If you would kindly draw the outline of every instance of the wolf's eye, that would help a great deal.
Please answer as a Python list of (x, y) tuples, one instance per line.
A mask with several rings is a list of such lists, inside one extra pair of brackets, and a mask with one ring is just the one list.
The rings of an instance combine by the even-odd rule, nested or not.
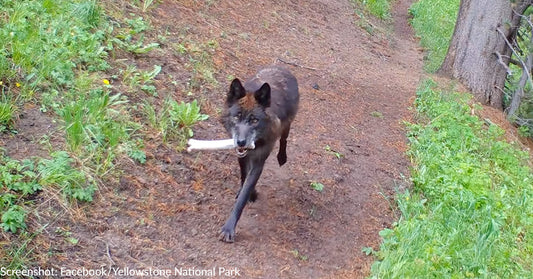
[(235, 121), (236, 120), (240, 119), (242, 114), (240, 113), (242, 112), (238, 112), (234, 117)]
[(258, 123), (259, 120), (256, 118), (252, 117), (250, 120), (250, 122), (254, 124)]

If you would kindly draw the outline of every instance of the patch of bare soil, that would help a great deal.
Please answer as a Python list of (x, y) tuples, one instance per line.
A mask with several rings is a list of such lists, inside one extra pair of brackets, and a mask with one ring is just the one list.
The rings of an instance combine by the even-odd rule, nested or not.
[(63, 135), (58, 131), (57, 126), (52, 117), (41, 112), (40, 109), (32, 105), (28, 104), (18, 116), (16, 123), (16, 134), (8, 133), (0, 134), (0, 146), (5, 149), (7, 156), (14, 159), (19, 160), (25, 159), (29, 156), (48, 157), (49, 152), (47, 147), (61, 147), (64, 143)]
[[(421, 73), (422, 60), (407, 20), (408, 0), (394, 1), (394, 23), (391, 34), (382, 33), (370, 34), (360, 28), (351, 2), (346, 0), (278, 1), (216, 1), (209, 5), (195, 1), (163, 1), (149, 12), (153, 29), (169, 38), (162, 49), (137, 58), (138, 66), (163, 65), (157, 85), (160, 92), (177, 90), (168, 80), (186, 75), (186, 68), (171, 47), (184, 32), (200, 41), (215, 39), (220, 45), (213, 57), (217, 70), (216, 77), (220, 84), (216, 90), (207, 90), (201, 98), (212, 117), (194, 128), (196, 138), (219, 139), (227, 137), (215, 114), (222, 108), (229, 74), (245, 80), (263, 65), (275, 63), (287, 66), (298, 79), (300, 88), (300, 108), (289, 137), (287, 164), (280, 168), (272, 155), (258, 183), (259, 199), (246, 207), (237, 227), (236, 241), (233, 245), (220, 242), (217, 237), (232, 207), (239, 182), (237, 158), (231, 151), (187, 153), (177, 151), (146, 138), (148, 161), (144, 165), (122, 162), (123, 174), (119, 181), (107, 183), (96, 200), (84, 209), (85, 215), (75, 223), (69, 222), (60, 224), (80, 241), (75, 246), (55, 240), (53, 227), (38, 237), (51, 246), (42, 258), (42, 266), (72, 268), (99, 268), (160, 269), (193, 268), (198, 270), (236, 267), (242, 278), (361, 278), (367, 275), (374, 259), (361, 251), (365, 246), (377, 249), (380, 242), (379, 231), (390, 226), (395, 219), (391, 200), (396, 188), (405, 183), (409, 164), (405, 155), (406, 139), (402, 121), (410, 118), (410, 108)], [(312, 189), (309, 182), (320, 182), (325, 186), (322, 193)], [(110, 274), (110, 278), (135, 278)], [(184, 94), (176, 91), (178, 101)]]

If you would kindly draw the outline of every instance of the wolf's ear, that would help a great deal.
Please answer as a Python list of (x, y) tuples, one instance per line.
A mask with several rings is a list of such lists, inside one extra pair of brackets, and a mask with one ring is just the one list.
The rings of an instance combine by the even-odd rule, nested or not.
[(229, 93), (228, 91), (226, 102), (227, 105), (230, 106), (236, 102), (236, 101), (245, 96), (246, 92), (239, 79), (235, 78), (232, 82), (230, 86)]
[(254, 94), (254, 96), (258, 104), (264, 107), (270, 107), (271, 101), (271, 89), (268, 83), (264, 83), (259, 90), (257, 90)]

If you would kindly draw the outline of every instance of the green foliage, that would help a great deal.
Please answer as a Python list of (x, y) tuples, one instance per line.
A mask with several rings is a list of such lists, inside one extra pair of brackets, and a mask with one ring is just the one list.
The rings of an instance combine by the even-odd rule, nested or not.
[(193, 136), (192, 126), (198, 122), (201, 121), (207, 120), (209, 116), (201, 113), (197, 100), (194, 100), (190, 103), (183, 102), (179, 103), (172, 99), (167, 99), (158, 113), (151, 104), (147, 103), (144, 106), (144, 111), (150, 125), (161, 133), (163, 141), (172, 140), (179, 140), (179, 148), (183, 147), (187, 139)]
[(173, 127), (177, 127), (183, 131), (189, 137), (193, 137), (193, 132), (191, 128), (196, 122), (203, 121), (208, 119), (208, 115), (202, 114), (200, 112), (200, 107), (197, 102), (197, 100), (194, 100), (190, 103), (182, 102), (178, 104), (175, 100), (170, 100), (169, 103), (170, 108), (169, 113), (172, 128)]
[(366, 6), (366, 7), (370, 13), (380, 19), (389, 19), (391, 16), (391, 11), (390, 0), (352, 0), (361, 3)]
[(140, 71), (134, 66), (129, 66), (125, 69), (121, 71), (123, 76), (122, 82), (127, 85), (130, 91), (136, 91), (141, 90), (149, 94), (156, 97), (158, 96), (157, 91), (154, 85), (154, 78), (159, 74), (161, 70), (161, 66), (157, 65), (154, 65), (154, 69), (151, 71)]
[(111, 95), (109, 91), (104, 89), (91, 90), (87, 95), (80, 95), (62, 105), (56, 110), (64, 122), (67, 142), (70, 150), (80, 156), (90, 158), (95, 165), (97, 175), (105, 172), (112, 166), (112, 162), (116, 155), (119, 145), (126, 142), (130, 139), (130, 134), (134, 130), (136, 125), (129, 121), (125, 105), (129, 101), (119, 94)]
[(82, 146), (87, 149), (95, 149), (95, 145), (100, 147), (115, 146), (120, 142), (121, 138), (127, 137), (125, 129), (117, 119), (120, 117), (120, 111), (116, 109), (128, 101), (121, 98), (121, 94), (110, 95), (110, 92), (99, 89), (90, 92), (89, 96), (80, 96), (74, 100), (66, 103), (58, 112), (65, 122), (67, 141), (74, 152)]
[(295, 250), (290, 251), (294, 258), (298, 259), (300, 261), (306, 261), (310, 258), (308, 256), (301, 253), (298, 249), (293, 249)]
[(72, 245), (77, 245), (79, 241), (78, 239), (72, 236), (72, 232), (71, 232), (60, 227), (57, 227), (55, 231), (56, 234), (62, 236), (66, 242)]
[(414, 165), (412, 173), (413, 190), (398, 194), (396, 201), (402, 217), (392, 229), (385, 229), (380, 234), (383, 238), (383, 243), (376, 254), (379, 260), (372, 266), (372, 278), (525, 278), (530, 276), (533, 258), (533, 174), (528, 166), (528, 154), (502, 140), (503, 131), (495, 125), (488, 126), (470, 113), (469, 96), (456, 93), (445, 93), (436, 88), (433, 82), (427, 81), (420, 89), (415, 103), (420, 119), (426, 119), (423, 124), (409, 124), (410, 157)]
[(2, 223), (0, 224), (6, 231), (10, 231), (14, 233), (19, 229), (25, 229), (26, 227), (24, 220), (26, 212), (22, 204), (28, 203), (34, 194), (46, 187), (53, 187), (58, 189), (62, 193), (65, 198), (72, 198), (82, 201), (91, 201), (94, 192), (96, 188), (94, 183), (88, 183), (86, 175), (72, 167), (73, 161), (65, 151), (51, 153), (52, 159), (47, 159), (37, 158), (34, 160), (27, 159), (22, 161), (14, 160), (8, 157), (0, 156), (0, 214), (2, 214)]
[[(0, 14), (8, 15), (0, 18), (0, 61), (0, 86), (6, 94), (12, 94), (13, 89), (33, 96), (33, 91), (39, 91), (39, 102), (43, 111), (52, 108), (63, 120), (69, 150), (82, 158), (89, 159), (98, 175), (105, 173), (111, 168), (119, 146), (129, 140), (135, 126), (128, 120), (127, 99), (119, 94), (111, 95), (108, 89), (112, 86), (97, 81), (99, 75), (90, 73), (110, 68), (107, 62), (108, 52), (114, 48), (112, 38), (113, 28), (108, 21), (103, 21), (103, 12), (96, 0), (66, 1), (22, 1), (4, 0), (0, 6)], [(115, 39), (115, 41), (137, 43), (132, 37), (148, 29), (148, 24), (141, 18), (135, 18), (127, 21), (127, 28), (118, 29), (118, 33), (129, 34), (125, 40)], [(12, 102), (2, 101), (0, 105), (0, 126), (6, 128), (12, 123), (14, 107)], [(147, 51), (144, 45), (136, 47), (132, 51), (140, 52)], [(146, 80), (153, 77), (142, 77)]]
[[(391, 228), (379, 232), (383, 240), (379, 251), (365, 250), (368, 254), (374, 254), (378, 259), (372, 267), (371, 278), (529, 278), (532, 270), (533, 250), (533, 174), (528, 165), (528, 153), (521, 151), (503, 140), (503, 130), (492, 124), (488, 125), (471, 114), (470, 95), (442, 91), (431, 81), (425, 81), (418, 91), (415, 103), (418, 114), (419, 123), (408, 123), (410, 147), (408, 153), (413, 164), (412, 174), (413, 188), (397, 195), (396, 202), (401, 215), (400, 220)], [(426, 70), (436, 71), (444, 59), (453, 30), (459, 1), (434, 1), (422, 0), (411, 6), (412, 22), (423, 46), (427, 49)]]
[[(123, 20), (106, 16), (100, 2), (95, 0), (0, 0), (0, 91), (0, 130), (13, 129), (19, 109), (24, 107), (24, 102), (36, 102), (43, 112), (55, 113), (60, 119), (60, 128), (65, 134), (65, 148), (70, 152), (60, 151), (52, 152), (46, 159), (36, 158), (19, 161), (0, 155), (0, 204), (1, 226), (4, 230), (17, 233), (20, 241), (12, 244), (5, 253), (9, 259), (1, 259), (0, 264), (17, 269), (27, 268), (29, 250), (25, 248), (34, 236), (27, 237), (25, 218), (34, 211), (34, 199), (42, 194), (57, 193), (61, 195), (47, 195), (45, 199), (54, 198), (87, 202), (92, 200), (97, 184), (103, 176), (111, 173), (117, 156), (124, 154), (142, 163), (147, 159), (142, 149), (142, 143), (133, 138), (140, 125), (131, 121), (129, 103), (125, 94), (141, 90), (153, 96), (158, 96), (153, 81), (161, 69), (158, 65), (148, 72), (135, 71), (134, 76), (121, 84), (127, 86), (134, 85), (135, 89), (113, 88), (108, 79), (109, 72), (116, 73), (107, 62), (117, 49), (139, 55), (144, 54), (158, 47), (157, 43), (145, 42), (144, 32), (151, 28), (141, 16)], [(142, 1), (144, 12), (153, 5), (152, 1)], [(76, 238), (68, 238), (69, 243), (76, 244)], [(113, 75), (111, 81), (120, 80)]]
[(142, 140), (138, 139), (136, 142), (132, 143), (128, 146), (127, 153), (129, 157), (142, 164), (146, 163), (146, 153), (141, 149), (145, 147), (144, 146)]
[(311, 182), (310, 183), (310, 187), (314, 190), (319, 191), (317, 192), (322, 192), (324, 189), (324, 185), (321, 183), (319, 182), (313, 181)]
[(43, 186), (51, 186), (59, 188), (60, 190), (66, 198), (74, 198), (80, 201), (92, 201), (93, 194), (96, 189), (94, 182), (92, 183), (88, 182), (85, 174), (72, 167), (73, 161), (71, 157), (64, 151), (60, 151), (51, 153), (52, 159), (41, 159), (37, 166), (37, 168), (39, 175), (39, 183)]
[[(13, 128), (13, 126), (16, 116), (18, 109), (13, 98), (2, 93), (0, 97), (0, 132)], [(2, 85), (0, 85), (0, 88), (2, 88)]]
[(24, 221), (26, 214), (25, 210), (21, 206), (13, 205), (6, 211), (2, 214), (0, 226), (6, 231), (10, 231), (15, 234), (19, 229), (23, 230), (27, 227)]
[[(53, 1), (26, 1), (4, 0), (0, 6), (0, 14), (6, 14), (10, 16), (0, 17), (0, 55), (0, 69), (16, 69), (15, 71), (9, 70), (1, 74), (0, 80), (4, 79), (5, 84), (13, 84), (17, 81), (27, 83), (33, 88), (39, 85), (54, 86), (68, 86), (75, 78), (74, 69), (101, 70), (109, 67), (105, 59), (107, 53), (101, 43), (108, 31), (99, 29), (92, 33), (93, 28), (99, 24), (100, 10), (95, 1), (69, 1), (65, 0)], [(19, 72), (22, 74), (17, 76), (15, 72)]]
[(6, 231), (10, 231), (14, 233), (20, 230), (25, 230), (26, 226), (25, 221), (26, 212), (24, 208), (19, 205), (20, 201), (42, 189), (42, 186), (37, 181), (38, 174), (34, 171), (33, 161), (27, 160), (20, 162), (0, 155), (0, 213), (2, 216), (0, 226)]
[(143, 17), (135, 17), (137, 18), (126, 19), (127, 27), (119, 30), (118, 34), (111, 39), (112, 43), (120, 48), (125, 50), (134, 54), (144, 54), (149, 52), (159, 47), (159, 43), (151, 43), (145, 44), (144, 41), (145, 37), (142, 33), (149, 29), (149, 24), (145, 21)]
[[(0, 265), (6, 269), (4, 270), (22, 270), (28, 267), (31, 260), (33, 253), (33, 249), (28, 248), (28, 245), (38, 233), (31, 234), (27, 232), (21, 231), (18, 236), (11, 237), (9, 242), (5, 242), (2, 248), (3, 255), (7, 255), (7, 257), (0, 257)], [(17, 279), (22, 278), (14, 274), (8, 277), (6, 276), (3, 278)], [(38, 231), (41, 231), (46, 227), (45, 225), (44, 227)]]
[(382, 113), (378, 111), (374, 111), (370, 113), (370, 115), (376, 118), (382, 118), (384, 117)]
[(339, 160), (343, 158), (344, 156), (343, 154), (331, 148), (331, 146), (327, 145), (326, 145), (324, 149), (325, 149), (325, 151), (333, 155), (338, 159), (339, 159)]
[(409, 11), (412, 16), (411, 24), (415, 30), (416, 35), (420, 38), (420, 44), (426, 49), (425, 61), (425, 69), (430, 72), (434, 72), (438, 70), (446, 55), (453, 32), (459, 7), (460, 0), (419, 0), (410, 7)]
[(149, 10), (153, 4), (154, 0), (145, 0), (141, 1), (139, 0), (135, 0), (132, 2), (142, 10), (142, 12), (145, 12)]

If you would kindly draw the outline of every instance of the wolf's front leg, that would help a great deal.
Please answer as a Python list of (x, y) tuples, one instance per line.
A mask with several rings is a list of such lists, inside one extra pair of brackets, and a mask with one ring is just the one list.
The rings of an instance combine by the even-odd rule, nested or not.
[(253, 164), (248, 173), (240, 191), (238, 195), (237, 200), (229, 217), (225, 224), (221, 229), (220, 240), (231, 243), (234, 242), (235, 234), (235, 228), (244, 208), (252, 193), (255, 193), (255, 187), (258, 180), (262, 172), (264, 162), (263, 160), (263, 164)]

